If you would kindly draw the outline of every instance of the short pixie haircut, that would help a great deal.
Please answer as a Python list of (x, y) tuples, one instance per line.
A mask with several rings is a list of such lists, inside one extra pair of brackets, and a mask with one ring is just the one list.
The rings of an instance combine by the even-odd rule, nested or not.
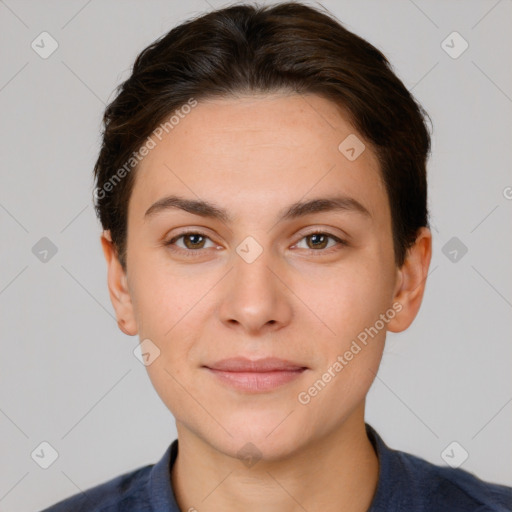
[(103, 119), (102, 146), (94, 168), (96, 212), (104, 229), (109, 231), (121, 265), (126, 271), (126, 249), (128, 206), (140, 155), (137, 151), (158, 126), (168, 121), (170, 115), (202, 99), (236, 97), (240, 94), (287, 92), (301, 94), (314, 93), (333, 102), (376, 154), (390, 205), (395, 262), (398, 267), (403, 266), (408, 248), (414, 244), (419, 227), (428, 226), (426, 163), (431, 143), (425, 120), (428, 116), (393, 71), (386, 57), (368, 42), (346, 29), (333, 17), (317, 9), (298, 2), (289, 2), (271, 6), (237, 5), (212, 12), (184, 22), (143, 50), (135, 60), (131, 76), (117, 88), (115, 98), (106, 108)]

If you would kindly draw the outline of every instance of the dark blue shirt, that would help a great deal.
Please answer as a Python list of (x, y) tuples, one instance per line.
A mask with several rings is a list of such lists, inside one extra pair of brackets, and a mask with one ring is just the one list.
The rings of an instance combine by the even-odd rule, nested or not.
[[(411, 454), (389, 448), (371, 426), (366, 423), (366, 430), (379, 458), (379, 475), (377, 488), (369, 512), (508, 512), (512, 511), (512, 487), (485, 482), (465, 470), (437, 466)], [(171, 479), (171, 469), (178, 453), (178, 440), (174, 440), (167, 449), (160, 461), (153, 465), (148, 465), (124, 474), (79, 494), (74, 495), (46, 509), (42, 512), (184, 512), (179, 509), (174, 496)]]

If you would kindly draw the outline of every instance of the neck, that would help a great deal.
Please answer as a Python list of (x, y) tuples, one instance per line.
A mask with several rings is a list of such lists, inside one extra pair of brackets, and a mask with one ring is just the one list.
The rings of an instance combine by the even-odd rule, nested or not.
[(239, 460), (218, 451), (181, 424), (177, 422), (179, 450), (172, 472), (172, 484), (178, 505), (182, 511), (259, 511), (263, 510), (284, 512), (307, 511), (333, 512), (342, 510), (346, 512), (366, 512), (370, 505), (377, 486), (379, 469), (378, 459), (371, 443), (367, 436), (364, 423), (364, 409), (353, 414), (336, 430), (301, 447), (283, 459), (269, 461), (261, 459), (251, 467), (245, 467)]

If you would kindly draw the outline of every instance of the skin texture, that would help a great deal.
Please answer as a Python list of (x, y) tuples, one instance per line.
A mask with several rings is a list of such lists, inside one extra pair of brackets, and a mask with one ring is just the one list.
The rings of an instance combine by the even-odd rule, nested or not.
[[(387, 330), (397, 333), (409, 327), (420, 307), (431, 256), (431, 232), (423, 227), (402, 268), (395, 267), (389, 204), (376, 157), (369, 144), (357, 160), (349, 161), (337, 148), (350, 133), (363, 140), (336, 105), (319, 96), (278, 93), (202, 101), (144, 158), (138, 169), (128, 211), (127, 272), (121, 268), (107, 230), (101, 239), (108, 268), (108, 286), (120, 328), (126, 334), (152, 340), (161, 353), (146, 369), (157, 392), (176, 419), (180, 451), (171, 477), (180, 509), (221, 510), (337, 511), (366, 511), (371, 502), (378, 478), (378, 460), (364, 430), (364, 401), (380, 364)], [(202, 366), (236, 355), (255, 359), (274, 356), (308, 367), (297, 379), (270, 392), (248, 394), (226, 386)], [(298, 401), (299, 392), (307, 391), (350, 346), (353, 340), (396, 303), (402, 308), (307, 405)], [(352, 211), (315, 212), (300, 218), (278, 221), (280, 212), (294, 202), (337, 195), (351, 196), (367, 208), (371, 217)], [(155, 202), (168, 194), (206, 200), (226, 209), (234, 220), (226, 223), (173, 208), (145, 217), (145, 211)], [(235, 249), (249, 236), (256, 240), (263, 252), (250, 264)], [(250, 468), (243, 464), (236, 453), (250, 441), (262, 458)], [(168, 247), (164, 244), (186, 230), (201, 232), (207, 238), (181, 237)], [(346, 240), (348, 244), (306, 236), (316, 231)]]

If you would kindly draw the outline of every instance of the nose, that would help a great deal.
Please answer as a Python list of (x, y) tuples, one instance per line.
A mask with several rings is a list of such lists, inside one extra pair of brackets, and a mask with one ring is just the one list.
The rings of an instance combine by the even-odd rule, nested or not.
[(278, 261), (272, 259), (269, 250), (263, 250), (254, 261), (235, 252), (233, 259), (233, 267), (224, 280), (223, 299), (219, 311), (221, 321), (229, 327), (254, 335), (278, 330), (289, 323), (293, 315), (292, 300), (293, 294), (286, 285), (285, 271)]

